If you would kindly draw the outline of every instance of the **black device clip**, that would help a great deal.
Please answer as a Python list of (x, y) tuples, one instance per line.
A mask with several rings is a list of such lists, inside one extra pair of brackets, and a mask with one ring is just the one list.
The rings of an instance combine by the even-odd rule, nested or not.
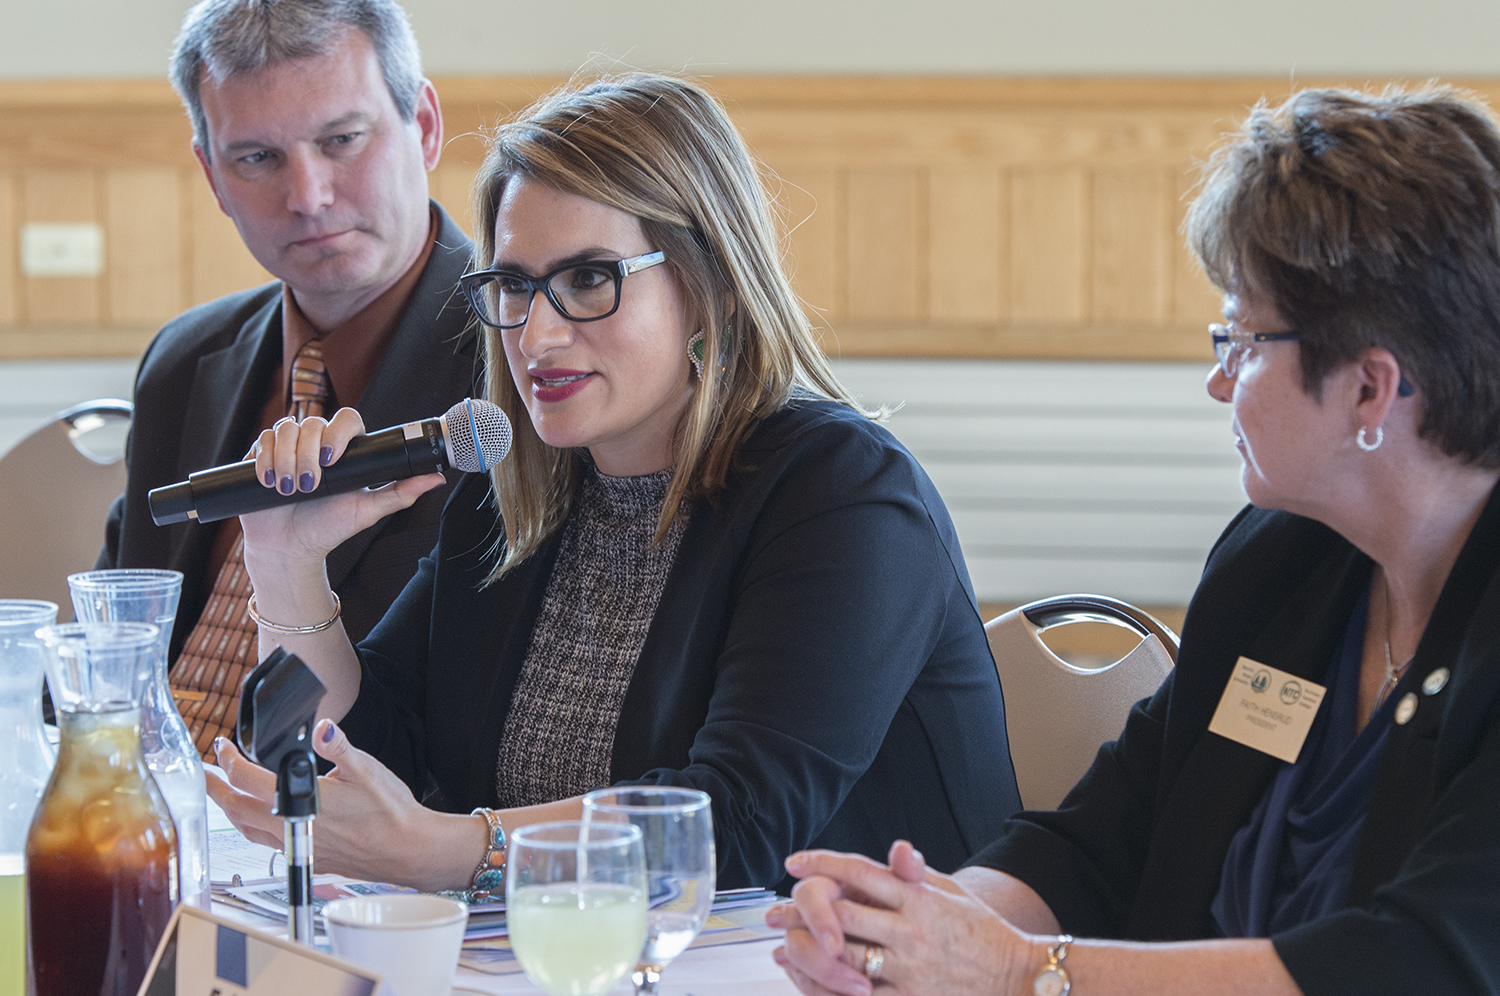
[(311, 823), (319, 808), (316, 766), (312, 745), (312, 732), (319, 704), (327, 688), (301, 659), (278, 647), (252, 671), (243, 684), (236, 733), (241, 750), (250, 760), (276, 773), (276, 802), (272, 813), (285, 819), (285, 853), (287, 858), (289, 931), (294, 941), (312, 945), (312, 846)]
[(236, 733), (240, 748), (247, 757), (277, 774), (278, 786), (275, 815), (294, 817), (316, 815), (318, 807), (315, 760), (310, 742), (317, 708), (327, 688), (299, 657), (278, 647), (253, 669), (243, 685)]

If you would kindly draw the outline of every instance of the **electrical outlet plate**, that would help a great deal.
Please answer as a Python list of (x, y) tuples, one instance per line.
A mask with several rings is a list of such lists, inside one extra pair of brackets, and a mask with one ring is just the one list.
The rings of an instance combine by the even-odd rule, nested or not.
[(20, 235), (22, 273), (29, 277), (96, 277), (104, 270), (103, 230), (96, 223), (29, 223), (22, 227)]

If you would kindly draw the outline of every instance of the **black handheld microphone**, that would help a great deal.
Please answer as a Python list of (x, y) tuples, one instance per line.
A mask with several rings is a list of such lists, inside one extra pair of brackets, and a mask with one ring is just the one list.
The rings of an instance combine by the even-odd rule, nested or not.
[(188, 521), (210, 522), (291, 503), (315, 499), (452, 468), (465, 472), (485, 472), (507, 456), (512, 440), (511, 425), (500, 407), (482, 400), (467, 399), (453, 406), (445, 415), (361, 435), (351, 440), (339, 461), (323, 469), (320, 483), (314, 491), (283, 495), (257, 481), (254, 459), (192, 473), (187, 481), (154, 489), (147, 494), (152, 519), (158, 526)]

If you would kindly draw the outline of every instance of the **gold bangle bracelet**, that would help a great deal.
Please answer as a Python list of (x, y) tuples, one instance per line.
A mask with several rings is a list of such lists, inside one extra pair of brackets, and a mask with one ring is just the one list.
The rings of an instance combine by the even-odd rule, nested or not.
[(329, 591), (334, 603), (333, 614), (326, 621), (312, 625), (298, 626), (286, 626), (266, 620), (257, 611), (255, 596), (253, 592), (247, 597), (247, 611), (250, 618), (259, 626), (276, 633), (292, 635), (306, 635), (318, 633), (331, 628), (341, 615), (341, 602), (336, 592)]

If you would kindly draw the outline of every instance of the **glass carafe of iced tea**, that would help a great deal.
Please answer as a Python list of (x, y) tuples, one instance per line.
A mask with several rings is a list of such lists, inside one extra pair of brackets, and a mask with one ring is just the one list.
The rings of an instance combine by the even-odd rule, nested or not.
[(0, 599), (0, 994), (19, 994), (25, 989), (24, 900), (23, 895), (24, 849), (32, 817), (52, 771), (55, 754), (45, 735), (41, 706), (44, 651), (35, 631), (55, 622), (59, 607), (52, 602)]
[(168, 650), (183, 577), (178, 571), (115, 568), (69, 575), (68, 581), (76, 619), (81, 622), (145, 622), (161, 627), (152, 677), (141, 700), (142, 748), (146, 763), (166, 800), (178, 834), (181, 900), (206, 910), (210, 905), (205, 774), (199, 753), (172, 696), (167, 673)]
[(130, 623), (84, 623), (49, 627), (38, 632), (48, 649), (46, 669), (61, 734), (57, 763), (30, 828), (25, 851), (28, 966), (36, 996), (134, 996), (178, 899), (178, 842), (166, 802), (145, 764), (140, 741), (140, 699), (151, 676), (159, 629), (155, 625)]

